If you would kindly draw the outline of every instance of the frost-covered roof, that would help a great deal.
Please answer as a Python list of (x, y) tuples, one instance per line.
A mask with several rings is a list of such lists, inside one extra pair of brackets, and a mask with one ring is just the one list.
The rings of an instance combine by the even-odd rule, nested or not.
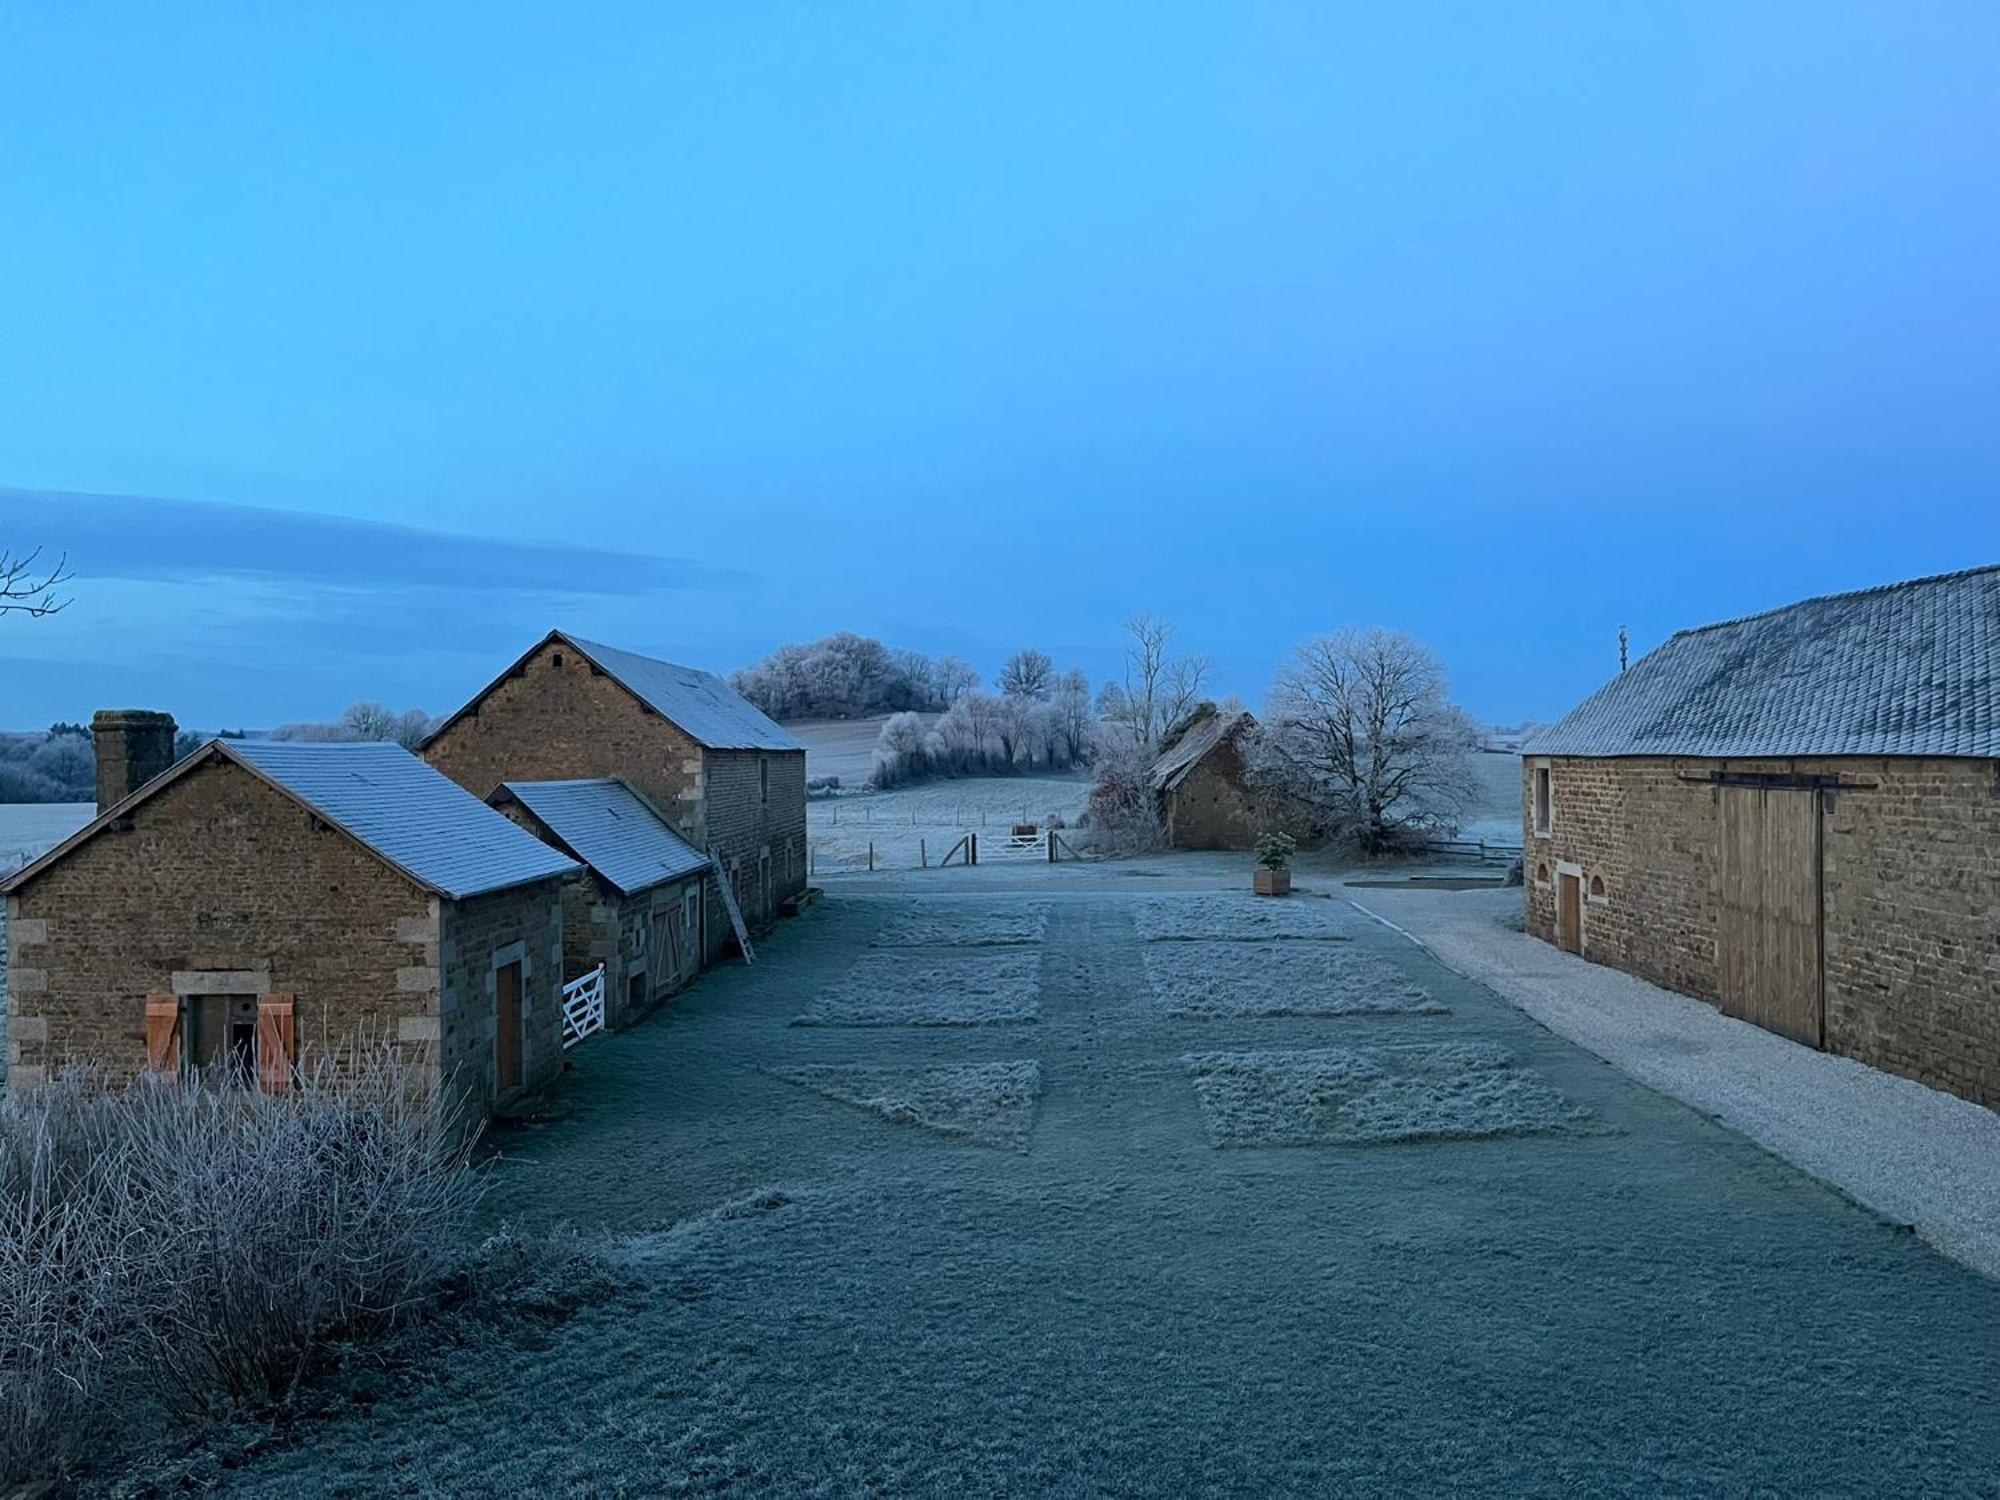
[(1151, 785), (1156, 792), (1170, 791), (1178, 787), (1202, 759), (1241, 728), (1247, 727), (1254, 722), (1246, 711), (1212, 714), (1187, 730), (1175, 744), (1155, 761), (1150, 774)]
[(141, 788), (4, 883), (7, 891), (23, 884), (172, 783), (216, 757), (234, 761), (335, 826), (431, 893), (454, 900), (568, 874), (579, 867), (401, 747), (385, 742), (339, 743), (217, 739)]
[(547, 635), (476, 696), (432, 730), (432, 741), (488, 696), (498, 683), (519, 672), (530, 656), (552, 642), (561, 640), (704, 748), (722, 750), (804, 751), (806, 747), (714, 674), (601, 644), (556, 629)]
[(1657, 755), (1720, 757), (1864, 755), (2000, 757), (2000, 565), (1804, 601), (1766, 613), (1678, 633), (1524, 746), (1522, 753), (1598, 757)]
[(564, 639), (691, 738), (709, 749), (752, 749), (804, 751), (805, 746), (712, 673), (667, 662), (564, 634)]
[(633, 894), (707, 869), (712, 861), (678, 836), (652, 806), (623, 781), (613, 778), (506, 782), (495, 794), (495, 799), (510, 797), (526, 807), (564, 846), (624, 894)]

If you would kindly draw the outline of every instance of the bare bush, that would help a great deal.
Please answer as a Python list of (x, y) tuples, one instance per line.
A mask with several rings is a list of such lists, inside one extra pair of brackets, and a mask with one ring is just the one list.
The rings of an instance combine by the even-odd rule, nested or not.
[(206, 1410), (236, 1400), (284, 1397), (331, 1339), (383, 1330), (420, 1305), (464, 1257), (466, 1224), (481, 1187), (466, 1163), (470, 1137), (439, 1109), (423, 1074), (382, 1049), (328, 1061), (283, 1095), (146, 1080), (119, 1094), (100, 1093), (82, 1072), (0, 1101), (0, 1479), (18, 1480), (65, 1472), (110, 1411)]
[(1157, 795), (1151, 783), (1152, 747), (1128, 728), (1121, 728), (1107, 737), (1097, 756), (1095, 777), (1088, 800), (1086, 822), (1090, 846), (1109, 853), (1142, 853), (1165, 847), (1166, 838)]

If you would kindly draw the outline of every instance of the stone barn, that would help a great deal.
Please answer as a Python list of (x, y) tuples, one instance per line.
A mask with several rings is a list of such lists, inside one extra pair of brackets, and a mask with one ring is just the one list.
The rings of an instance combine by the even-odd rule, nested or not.
[[(804, 746), (713, 674), (598, 644), (554, 630), (440, 726), (421, 750), (429, 763), (482, 799), (510, 781), (621, 778), (662, 811), (679, 837), (717, 861), (713, 876), (727, 879), (750, 926), (764, 925), (806, 887), (805, 751)], [(731, 938), (729, 921), (704, 922), (704, 959), (716, 958)]]
[(1242, 742), (1256, 724), (1249, 712), (1214, 713), (1194, 723), (1154, 763), (1150, 776), (1169, 844), (1182, 849), (1247, 850), (1265, 833), (1281, 830), (1283, 822), (1247, 784)]
[(1788, 1037), (2000, 1107), (2000, 568), (1988, 568), (1827, 597), (1677, 634), (1524, 747), (1524, 818), (1527, 930), (1584, 958), (1625, 969)]
[(493, 806), (584, 866), (564, 883), (564, 978), (571, 981), (605, 965), (607, 1019), (614, 1028), (629, 1024), (691, 981), (701, 967), (704, 885), (712, 861), (676, 835), (663, 815), (630, 786), (614, 777), (584, 780), (504, 783), (488, 800)]
[[(316, 744), (216, 739), (137, 788), (105, 783), (98, 818), (6, 881), (9, 1085), (32, 1087), (69, 1062), (94, 1065), (115, 1086), (147, 1069), (281, 1092), (320, 1058), (354, 1043), (393, 1042), (449, 1086), (471, 1120), (549, 1081), (560, 1069), (561, 883), (577, 866), (394, 744)], [(101, 744), (100, 764), (149, 766), (148, 755)], [(153, 732), (138, 718), (99, 718), (98, 735)]]

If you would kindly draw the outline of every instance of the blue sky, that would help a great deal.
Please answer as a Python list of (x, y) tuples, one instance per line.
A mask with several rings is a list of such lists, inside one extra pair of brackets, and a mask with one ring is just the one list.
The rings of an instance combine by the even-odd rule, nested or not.
[(447, 710), (553, 624), (717, 669), (843, 627), (993, 667), (1020, 643), (1108, 675), (1124, 615), (1157, 610), (1253, 701), (1290, 645), (1341, 623), (1396, 625), (1437, 646), (1467, 707), (1497, 721), (1556, 715), (1611, 672), (1621, 623), (1641, 650), (1678, 628), (1840, 589), (2000, 559), (2000, 6), (1818, 3), (1791, 5), (1269, 5), (13, 6), (0, 13), (0, 544), (69, 548), (79, 573), (70, 610), (52, 621), (0, 620), (0, 725), (36, 725), (111, 703), (165, 707), (203, 727), (330, 715), (358, 697)]

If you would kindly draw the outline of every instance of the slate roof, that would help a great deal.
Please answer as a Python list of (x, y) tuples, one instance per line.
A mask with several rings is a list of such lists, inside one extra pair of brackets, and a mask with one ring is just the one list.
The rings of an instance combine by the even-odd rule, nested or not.
[(567, 849), (625, 895), (633, 894), (708, 869), (712, 860), (679, 837), (653, 807), (624, 782), (613, 777), (583, 780), (515, 781), (504, 783), (494, 797), (509, 796), (527, 808)]
[(218, 754), (239, 764), (340, 829), (431, 893), (454, 900), (564, 875), (579, 867), (398, 745), (380, 742), (342, 743), (231, 740), (217, 739), (153, 780), (4, 883), (9, 890), (23, 884), (105, 827)]
[(1155, 793), (1176, 789), (1211, 751), (1241, 728), (1255, 723), (1247, 712), (1216, 713), (1187, 730), (1175, 744), (1155, 761), (1150, 773), (1150, 780)]
[(1804, 601), (1775, 611), (1678, 633), (1523, 747), (1524, 754), (1608, 757), (1915, 756), (2000, 757), (2000, 565)]

